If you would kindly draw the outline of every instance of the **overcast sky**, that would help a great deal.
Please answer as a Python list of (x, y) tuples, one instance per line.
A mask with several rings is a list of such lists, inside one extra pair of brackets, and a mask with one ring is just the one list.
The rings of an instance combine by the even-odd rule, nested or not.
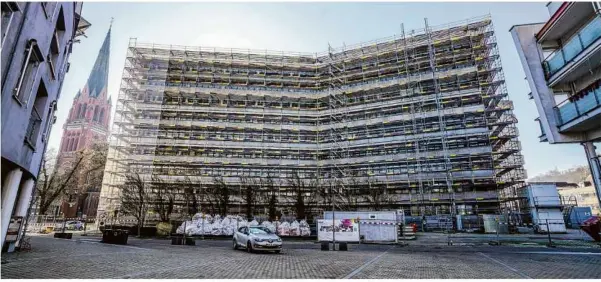
[(439, 25), (488, 14), (492, 15), (510, 97), (514, 103), (527, 171), (529, 178), (555, 168), (564, 169), (587, 163), (581, 145), (552, 145), (538, 142), (539, 128), (534, 119), (538, 116), (534, 102), (527, 99), (527, 95), (530, 91), (509, 30), (512, 25), (546, 21), (549, 16), (544, 2), (532, 3), (211, 3), (96, 3), (85, 2), (83, 8), (83, 17), (93, 24), (80, 43), (75, 45), (70, 59), (71, 67), (66, 77), (58, 105), (57, 122), (53, 128), (49, 147), (59, 148), (63, 126), (74, 96), (85, 83), (109, 26), (111, 17), (114, 17), (111, 42), (111, 51), (108, 93), (113, 97), (113, 111), (116, 103), (127, 48), (130, 38), (137, 38), (138, 42), (162, 44), (261, 49), (308, 52), (321, 52), (327, 49), (328, 43), (335, 47), (354, 44), (379, 38), (400, 34), (400, 23), (404, 24), (406, 30), (423, 28), (426, 16), (430, 25)]

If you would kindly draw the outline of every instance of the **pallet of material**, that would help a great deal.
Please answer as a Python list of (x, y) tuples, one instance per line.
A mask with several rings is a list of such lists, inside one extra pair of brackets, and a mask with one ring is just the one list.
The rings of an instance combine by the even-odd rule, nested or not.
[(410, 226), (404, 226), (402, 231), (403, 231), (401, 236), (399, 236), (399, 240), (415, 240), (416, 238), (414, 231), (413, 233), (413, 228)]

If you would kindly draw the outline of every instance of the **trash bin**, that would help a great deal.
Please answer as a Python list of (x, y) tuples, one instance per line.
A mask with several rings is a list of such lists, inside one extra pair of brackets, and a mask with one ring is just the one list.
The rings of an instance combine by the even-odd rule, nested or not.
[(184, 237), (181, 235), (171, 236), (171, 244), (174, 245), (182, 245), (195, 246), (195, 243), (196, 239), (191, 237), (186, 237), (184, 242)]
[(102, 241), (103, 243), (116, 244), (126, 245), (127, 244), (128, 236), (129, 235), (127, 230), (115, 229), (117, 230), (109, 229), (105, 229), (103, 232), (103, 236)]
[(72, 233), (57, 232), (56, 234), (55, 232), (53, 237), (55, 238), (68, 239), (72, 239)]
[(329, 246), (329, 242), (321, 242), (321, 250), (324, 251), (329, 251), (330, 247)]

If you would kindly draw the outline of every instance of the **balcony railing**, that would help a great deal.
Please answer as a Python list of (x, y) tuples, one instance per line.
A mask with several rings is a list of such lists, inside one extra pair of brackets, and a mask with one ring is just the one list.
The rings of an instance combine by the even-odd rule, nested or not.
[(597, 83), (596, 87), (590, 88), (587, 92), (582, 98), (572, 102), (570, 100), (566, 100), (559, 104), (555, 109), (556, 116), (560, 125), (565, 124), (594, 109), (601, 106), (601, 84)]
[(548, 79), (570, 62), (585, 49), (595, 42), (597, 39), (601, 38), (601, 17), (597, 16), (579, 32), (568, 41), (564, 45), (562, 48), (552, 53), (543, 63), (543, 67), (545, 71), (546, 77)]

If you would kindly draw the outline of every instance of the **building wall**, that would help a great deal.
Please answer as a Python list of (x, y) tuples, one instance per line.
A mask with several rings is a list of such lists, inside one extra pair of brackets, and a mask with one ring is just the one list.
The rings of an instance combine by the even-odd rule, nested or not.
[(585, 186), (574, 188), (565, 188), (559, 189), (557, 190), (564, 200), (576, 199), (577, 206), (582, 207), (591, 207), (593, 214), (601, 214), (601, 209), (598, 200), (596, 196), (595, 187), (591, 185), (587, 185), (589, 186)]
[[(55, 109), (49, 106), (59, 98), (69, 56), (71, 40), (74, 33), (74, 11), (75, 7), (73, 2), (49, 3), (44, 14), (44, 9), (39, 2), (18, 2), (23, 12), (16, 12), (7, 31), (7, 35), (2, 47), (2, 120), (2, 158), (22, 168), (30, 177), (37, 178), (40, 164), (53, 122)], [(17, 86), (26, 55), (25, 49), (29, 40), (35, 39), (44, 59), (38, 68), (37, 73), (30, 83), (31, 97), (23, 103), (18, 102), (13, 96), (13, 89)], [(36, 107), (41, 117), (39, 134), (35, 138), (33, 148), (23, 142), (24, 141), (37, 91), (40, 85), (44, 85), (48, 95), (46, 101)], [(59, 39), (60, 53), (55, 63), (56, 75), (51, 74), (47, 58), (51, 42), (61, 10), (65, 31)]]
[[(55, 118), (54, 114), (66, 71), (73, 41), (77, 33), (82, 31), (79, 26), (82, 2), (2, 2), (2, 25), (3, 37), (1, 54), (2, 64), (1, 136), (2, 172), (2, 217), (0, 222), (2, 226), (1, 240), (4, 247), (10, 220), (15, 216), (26, 218), (31, 198), (50, 134)], [(12, 251), (16, 245), (12, 234), (7, 250)], [(17, 242), (23, 233), (20, 232), (16, 236)]]

